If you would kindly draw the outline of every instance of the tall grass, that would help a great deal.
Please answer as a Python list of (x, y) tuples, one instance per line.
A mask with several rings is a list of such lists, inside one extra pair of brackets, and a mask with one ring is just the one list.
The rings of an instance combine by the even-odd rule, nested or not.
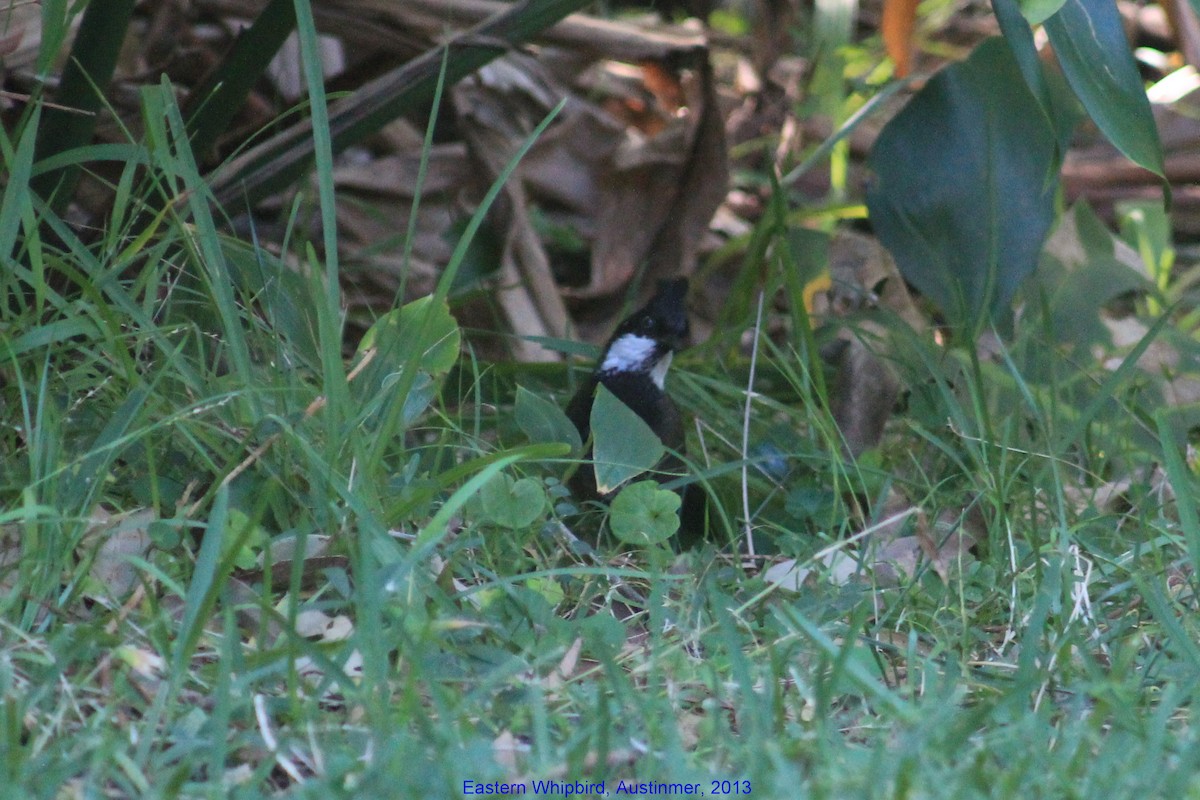
[[(0, 775), (20, 796), (461, 796), (465, 781), (616, 781), (697, 783), (705, 793), (829, 797), (1170, 797), (1195, 795), (1200, 742), (1188, 719), (1200, 673), (1194, 595), (1198, 535), (1194, 468), (1136, 361), (1172, 322), (1166, 315), (1115, 371), (1050, 358), (1043, 328), (1033, 324), (994, 358), (945, 349), (893, 321), (887, 357), (907, 385), (906, 403), (878, 451), (856, 460), (843, 455), (801, 285), (789, 271), (786, 219), (771, 217), (749, 238), (747, 278), (729, 301), (725, 335), (679, 359), (670, 386), (702, 422), (689, 449), (711, 492), (723, 534), (697, 551), (618, 554), (569, 537), (560, 446), (527, 444), (510, 421), (513, 383), (553, 392), (566, 381), (460, 359), (452, 378), (430, 353), (457, 328), (445, 309), (465, 238), (432, 297), (379, 321), (375, 347), (347, 356), (341, 323), (329, 142), (318, 143), (319, 242), (292, 228), (284, 254), (224, 234), (170, 91), (161, 85), (143, 91), (145, 137), (117, 148), (82, 149), (68, 159), (124, 158), (109, 226), (85, 238), (29, 193), (6, 192), (0, 210), (6, 301), (0, 307), (0, 545)], [(893, 493), (920, 508), (932, 537), (940, 514), (983, 517), (981, 541), (941, 575), (927, 560), (886, 580), (860, 531), (878, 523)], [(788, 337), (762, 340), (754, 384), (735, 338), (752, 326), (759, 284), (786, 309)], [(748, 523), (766, 555), (815, 570), (800, 587), (779, 586), (733, 554)], [(32, 175), (36, 108), (0, 144), (11, 187)], [(109, 543), (127, 543), (136, 584), (124, 587), (106, 571)], [(543, 501), (528, 525), (505, 525), (504, 492)], [(150, 513), (134, 532), (98, 522), (100, 511)], [(856, 553), (854, 575), (837, 577), (821, 553)], [(45, 279), (48, 264), (72, 281), (69, 294)], [(754, 392), (748, 448), (742, 438), (747, 392)], [(1118, 503), (1098, 496), (1128, 478)]]

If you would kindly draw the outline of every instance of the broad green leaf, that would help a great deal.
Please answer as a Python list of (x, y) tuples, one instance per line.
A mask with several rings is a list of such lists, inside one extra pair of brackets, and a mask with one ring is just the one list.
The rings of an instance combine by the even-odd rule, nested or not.
[(527, 588), (539, 595), (552, 607), (559, 605), (565, 598), (565, 592), (558, 580), (550, 576), (529, 578), (526, 582)]
[(562, 409), (556, 404), (518, 385), (514, 411), (517, 424), (525, 435), (534, 443), (555, 442), (564, 442), (570, 445), (573, 453), (578, 454), (583, 447), (578, 431)]
[(295, 350), (312, 364), (319, 362), (319, 345), (317, 339), (317, 315), (304, 277), (285, 265), (281, 259), (262, 248), (227, 236), (220, 239), (221, 252), (230, 265), (230, 275), (237, 282), (244, 296), (255, 298), (268, 322)]
[[(1041, 22), (1030, 17), (1031, 7), (1037, 4), (1021, 5), (1015, 0), (992, 0), (993, 10), (1006, 41), (1010, 48), (1028, 88), (1038, 103), (1045, 118), (1055, 131), (1058, 144), (1058, 156), (1053, 162), (1051, 180), (1057, 174), (1075, 128), (1083, 116), (1082, 109), (1058, 71), (1049, 71), (1044, 68), (1035, 44), (1031, 25)], [(1052, 8), (1043, 9), (1052, 14), (1061, 6), (1062, 0), (1051, 0)]]
[[(1164, 178), (1163, 153), (1154, 118), (1114, 0), (1067, 0), (1058, 12), (1045, 21), (1045, 29), (1067, 80), (1092, 119), (1109, 140), (1130, 160)], [(1170, 191), (1164, 181), (1164, 191)]]
[(445, 303), (434, 304), (432, 297), (424, 297), (409, 303), (380, 317), (365, 334), (358, 348), (360, 354), (371, 348), (376, 348), (377, 352), (372, 363), (358, 381), (373, 389), (382, 385), (387, 375), (393, 375), (405, 369), (414, 369), (435, 376), (442, 376), (452, 368), (458, 357), (461, 331)]
[(882, 131), (868, 160), (876, 178), (867, 198), (872, 224), (907, 279), (941, 308), (949, 323), (972, 337), (989, 318), (999, 318), (1021, 281), (1034, 269), (1041, 246), (1052, 222), (1055, 181), (1046, 180), (1057, 150), (1054, 133), (1029, 89), (1008, 46), (999, 37), (984, 41), (967, 60), (940, 71)]
[(1171, 219), (1162, 204), (1151, 200), (1134, 199), (1118, 202), (1115, 207), (1123, 239), (1138, 252), (1149, 275), (1159, 290), (1166, 291), (1169, 285), (1176, 256), (1172, 233)]
[[(1066, 0), (1015, 0), (1022, 16), (1027, 20), (1030, 25), (1037, 25), (1042, 23), (1057, 12)], [(1008, 31), (1004, 30), (1005, 35), (1008, 36)]]
[(258, 563), (257, 558), (270, 543), (270, 534), (262, 525), (257, 523), (248, 515), (236, 508), (230, 508), (227, 525), (231, 534), (222, 543), (221, 560), (230, 561), (240, 569), (251, 569)]
[(545, 507), (546, 495), (541, 483), (536, 478), (528, 477), (516, 480), (504, 473), (500, 473), (485, 484), (480, 491), (480, 499), (481, 507), (487, 521), (499, 526), (511, 529), (520, 529), (529, 526), (540, 517)]
[(664, 542), (679, 529), (680, 521), (678, 514), (681, 503), (680, 497), (674, 492), (662, 489), (654, 480), (645, 480), (631, 484), (623, 489), (612, 502), (609, 520), (613, 533), (618, 539), (627, 544), (646, 545)]
[[(413, 423), (429, 406), (437, 395), (441, 383), (434, 380), (428, 373), (420, 372), (410, 385), (402, 407), (401, 417), (405, 425)], [(384, 382), (383, 387), (387, 389), (393, 386), (398, 382), (390, 375)]]
[(107, 420), (88, 448), (86, 455), (71, 473), (65, 489), (65, 498), (83, 508), (88, 507), (91, 498), (100, 491), (110, 467), (120, 456), (131, 440), (130, 432), (143, 417), (145, 403), (153, 394), (148, 386), (139, 386), (132, 390), (121, 405), (109, 413)]
[(606, 494), (632, 478), (655, 466), (661, 459), (665, 451), (661, 440), (641, 418), (601, 384), (598, 387), (590, 418), (597, 489), (600, 494)]
[(1110, 232), (1087, 204), (1081, 202), (1063, 215), (1057, 227), (1048, 240), (1039, 264), (1035, 285), (1049, 312), (1052, 331), (1059, 341), (1071, 343), (1080, 348), (1087, 348), (1095, 344), (1111, 344), (1111, 334), (1100, 318), (1100, 309), (1116, 297), (1130, 291), (1151, 289), (1151, 283), (1142, 272), (1138, 254)]

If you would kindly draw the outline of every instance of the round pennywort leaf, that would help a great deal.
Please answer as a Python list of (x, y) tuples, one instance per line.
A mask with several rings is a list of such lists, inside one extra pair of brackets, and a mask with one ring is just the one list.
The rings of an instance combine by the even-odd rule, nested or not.
[(511, 476), (501, 473), (484, 485), (480, 491), (479, 499), (485, 520), (501, 527), (516, 529), (524, 528), (532, 524), (542, 515), (545, 505), (545, 491), (536, 479), (529, 477), (514, 480)]
[(678, 514), (681, 503), (680, 497), (674, 492), (661, 489), (656, 481), (644, 480), (626, 486), (611, 503), (610, 525), (615, 536), (624, 543), (639, 545), (655, 544), (665, 541), (679, 529), (680, 521)]

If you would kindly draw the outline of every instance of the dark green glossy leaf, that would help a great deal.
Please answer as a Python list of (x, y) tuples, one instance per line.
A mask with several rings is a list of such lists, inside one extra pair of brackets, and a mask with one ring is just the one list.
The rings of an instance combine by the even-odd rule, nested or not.
[(590, 418), (597, 489), (600, 494), (608, 493), (623, 483), (653, 467), (659, 462), (665, 451), (662, 441), (641, 418), (601, 384), (598, 387)]
[[(992, 5), (997, 20), (1025, 81), (1047, 121), (1055, 129), (1058, 146), (1058, 156), (1053, 162), (1052, 171), (1056, 175), (1061, 165), (1061, 158), (1068, 148), (1073, 131), (1084, 114), (1059, 72), (1045, 70), (1035, 44), (1031, 25), (1041, 21), (1030, 16), (1030, 8), (1025, 4), (1018, 5), (1017, 0), (993, 0)], [(1061, 5), (1061, 0), (1051, 0), (1052, 9), (1048, 13), (1054, 13)]]
[(869, 215), (879, 236), (896, 260), (904, 276), (941, 308), (949, 323), (971, 335), (1007, 306), (1020, 282), (1034, 270), (1040, 248), (1052, 222), (1055, 181), (1047, 179), (1056, 151), (1055, 135), (1005, 42), (998, 38), (984, 41), (966, 61), (940, 71), (882, 131), (869, 158), (876, 179), (868, 194)]
[(1046, 21), (1045, 28), (1066, 78), (1091, 118), (1110, 141), (1133, 162), (1163, 178), (1164, 172), (1163, 154), (1154, 118), (1124, 30), (1122, 19), (1113, 0), (1066, 0), (1060, 10)]
[(554, 442), (564, 442), (570, 445), (573, 453), (578, 454), (582, 449), (582, 443), (577, 429), (558, 405), (518, 385), (514, 412), (517, 424), (525, 435), (534, 443)]
[(634, 483), (624, 488), (613, 500), (609, 519), (611, 528), (616, 537), (627, 544), (642, 545), (656, 544), (665, 541), (679, 529), (680, 521), (678, 513), (681, 503), (680, 497), (674, 492), (661, 489), (655, 481), (647, 480)]

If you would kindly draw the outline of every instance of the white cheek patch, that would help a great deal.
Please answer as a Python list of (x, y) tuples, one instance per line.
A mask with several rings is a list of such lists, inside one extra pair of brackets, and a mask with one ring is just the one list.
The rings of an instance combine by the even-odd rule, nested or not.
[(647, 369), (651, 367), (657, 345), (654, 339), (633, 334), (627, 334), (615, 340), (609, 349), (601, 366), (601, 372), (627, 372)]

